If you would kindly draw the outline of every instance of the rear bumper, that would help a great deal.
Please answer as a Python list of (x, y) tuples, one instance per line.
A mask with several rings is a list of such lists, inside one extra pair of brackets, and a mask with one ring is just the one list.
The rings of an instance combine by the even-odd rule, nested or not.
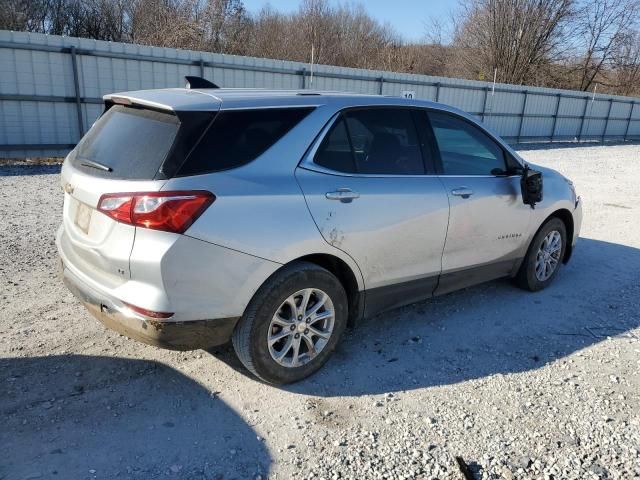
[(145, 317), (131, 310), (122, 302), (94, 289), (85, 283), (63, 264), (62, 269), (62, 275), (64, 283), (71, 292), (87, 309), (90, 313), (107, 327), (128, 337), (153, 346), (175, 350), (190, 350), (202, 348), (207, 348), (226, 343), (230, 340), (234, 328), (239, 319), (238, 317), (207, 320), (183, 321), (164, 321)]

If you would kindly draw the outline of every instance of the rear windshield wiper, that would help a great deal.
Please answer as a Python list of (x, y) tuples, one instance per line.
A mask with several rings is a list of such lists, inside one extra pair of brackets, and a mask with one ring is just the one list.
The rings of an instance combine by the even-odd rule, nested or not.
[(104, 165), (94, 161), (84, 159), (79, 163), (83, 166), (84, 166), (97, 169), (108, 172), (114, 171), (111, 167)]

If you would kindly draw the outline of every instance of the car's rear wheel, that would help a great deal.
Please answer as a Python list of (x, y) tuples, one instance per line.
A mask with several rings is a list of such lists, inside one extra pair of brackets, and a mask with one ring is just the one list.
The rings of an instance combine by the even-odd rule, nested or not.
[(532, 291), (537, 291), (546, 288), (553, 280), (559, 271), (566, 248), (566, 228), (564, 222), (557, 218), (552, 218), (542, 226), (532, 241), (522, 265), (516, 277), (516, 281), (520, 287)]
[(303, 262), (298, 262), (284, 268), (272, 276), (256, 293), (234, 331), (232, 339), (235, 350), (244, 367), (268, 383), (283, 384), (298, 381), (317, 371), (328, 359), (343, 332), (347, 321), (348, 309), (347, 295), (339, 280), (330, 272), (314, 264)]

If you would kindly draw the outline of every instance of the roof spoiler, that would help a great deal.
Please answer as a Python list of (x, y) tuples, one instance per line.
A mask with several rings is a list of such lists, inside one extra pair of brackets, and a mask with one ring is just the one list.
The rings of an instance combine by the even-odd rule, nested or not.
[(217, 89), (221, 87), (201, 77), (195, 76), (185, 76), (186, 84), (185, 88), (189, 89), (200, 88), (208, 88)]

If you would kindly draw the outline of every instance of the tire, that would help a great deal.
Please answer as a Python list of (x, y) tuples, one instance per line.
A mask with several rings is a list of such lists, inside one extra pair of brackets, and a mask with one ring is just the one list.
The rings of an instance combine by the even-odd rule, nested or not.
[[(566, 251), (567, 241), (566, 227), (563, 221), (554, 217), (544, 223), (535, 236), (530, 245), (526, 256), (515, 278), (517, 285), (524, 289), (534, 292), (546, 288), (553, 280), (559, 271)], [(540, 274), (544, 267), (536, 271), (539, 259), (546, 264), (543, 250), (545, 250), (544, 241), (547, 240), (547, 246), (553, 246), (555, 237), (554, 232), (560, 236), (560, 244), (559, 249), (545, 258), (555, 259), (555, 264), (551, 271), (547, 270), (541, 275)], [(540, 253), (543, 257), (538, 257)]]
[[(348, 301), (346, 293), (340, 281), (328, 270), (308, 262), (297, 262), (283, 268), (270, 277), (256, 293), (248, 305), (244, 314), (233, 332), (232, 341), (236, 354), (244, 366), (263, 381), (274, 384), (284, 384), (296, 382), (311, 375), (323, 366), (336, 346), (347, 324), (348, 312)], [(307, 306), (302, 316), (302, 305), (306, 298)], [(313, 351), (309, 342), (315, 342)], [(317, 312), (311, 313), (315, 307)], [(296, 343), (298, 347), (296, 358)]]

